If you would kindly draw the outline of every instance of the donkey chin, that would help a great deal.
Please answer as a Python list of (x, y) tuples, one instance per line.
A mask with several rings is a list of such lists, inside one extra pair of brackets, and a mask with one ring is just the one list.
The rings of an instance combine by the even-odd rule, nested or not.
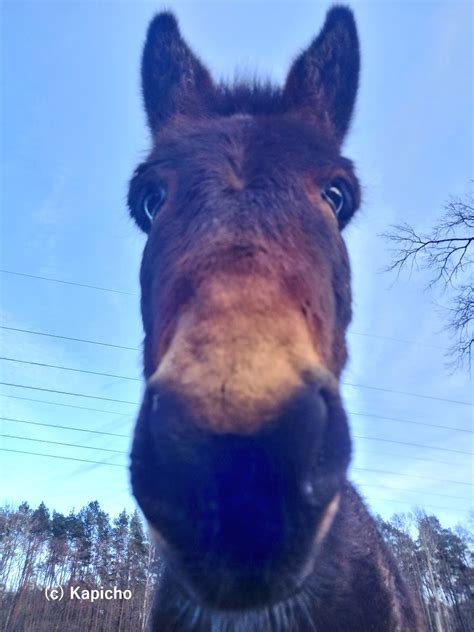
[[(189, 357), (190, 339), (194, 337), (194, 352), (200, 324), (186, 327), (193, 319), (185, 318), (157, 369), (150, 377), (136, 428), (132, 453), (132, 480), (133, 490), (165, 557), (176, 591), (202, 606), (223, 610), (252, 609), (282, 601), (301, 590), (307, 577), (313, 572), (319, 549), (336, 515), (350, 457), (350, 442), (346, 418), (338, 395), (337, 382), (330, 372), (317, 366), (302, 370), (303, 362), (296, 362), (298, 342), (295, 328), (290, 352), (273, 353), (272, 365), (264, 371), (265, 354), (250, 332), (258, 336), (258, 320), (255, 316), (253, 331), (245, 327), (247, 340), (245, 345), (236, 325), (232, 331), (232, 340), (237, 340), (233, 354), (231, 341), (208, 335), (200, 346), (198, 356)], [(269, 320), (266, 330), (276, 329)], [(227, 354), (221, 353), (220, 343), (226, 347)]]

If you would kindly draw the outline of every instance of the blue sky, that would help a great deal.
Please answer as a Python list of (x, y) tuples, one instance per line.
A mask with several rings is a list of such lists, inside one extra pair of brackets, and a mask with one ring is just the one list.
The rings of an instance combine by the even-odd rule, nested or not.
[[(89, 447), (71, 447), (0, 436), (1, 448), (110, 463), (105, 465), (1, 451), (2, 483), (0, 503), (41, 502), (64, 512), (97, 498), (111, 514), (135, 507), (129, 491), (126, 454), (141, 391), (141, 372), (138, 270), (144, 239), (128, 218), (125, 203), (128, 177), (148, 148), (149, 139), (141, 106), (138, 65), (148, 20), (164, 5), (141, 2), (23, 2), (16, 0), (2, 4), (2, 269), (117, 290), (113, 292), (0, 273), (2, 326), (118, 345), (124, 349), (2, 329), (1, 356), (109, 374), (102, 376), (1, 360), (2, 382), (32, 387), (0, 386), (2, 417), (121, 434), (117, 437), (2, 420), (1, 434)], [(351, 2), (357, 19), (362, 49), (361, 87), (354, 121), (344, 152), (355, 161), (364, 192), (364, 206), (346, 233), (353, 268), (354, 320), (349, 333), (350, 361), (344, 376), (343, 392), (354, 438), (354, 457), (351, 473), (373, 511), (386, 516), (420, 506), (439, 515), (446, 526), (465, 521), (473, 499), (473, 439), (472, 406), (472, 393), (467, 374), (447, 372), (443, 349), (451, 342), (443, 330), (443, 295), (424, 289), (428, 278), (421, 273), (396, 277), (380, 271), (390, 260), (387, 244), (379, 235), (393, 223), (407, 221), (423, 229), (432, 225), (450, 195), (465, 195), (473, 173), (472, 4), (456, 2)], [(235, 70), (282, 81), (291, 60), (320, 29), (328, 3), (168, 2), (165, 6), (176, 11), (184, 36), (218, 78), (233, 78)], [(87, 398), (34, 389), (38, 388), (87, 394)], [(366, 386), (425, 395), (429, 398), (377, 390)]]

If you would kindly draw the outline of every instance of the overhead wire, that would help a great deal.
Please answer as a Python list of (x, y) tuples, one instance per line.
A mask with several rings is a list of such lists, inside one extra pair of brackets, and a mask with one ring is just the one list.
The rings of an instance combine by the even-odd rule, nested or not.
[(450, 498), (469, 502), (471, 499), (465, 497), (455, 496), (449, 494), (445, 494), (434, 492), (428, 492), (424, 490), (418, 490), (401, 487), (387, 485), (383, 485), (374, 483), (365, 483), (361, 481), (352, 481), (356, 486), (377, 488), (395, 490), (400, 491), (406, 493), (415, 493), (423, 495), (427, 495), (441, 497)]
[[(106, 287), (83, 283), (58, 279), (46, 276), (42, 276), (33, 274), (10, 270), (0, 269), (1, 273), (9, 275), (12, 275), (57, 283), (62, 284), (86, 288), (101, 291), (139, 297), (138, 293), (124, 291)], [(353, 336), (366, 337), (391, 341), (403, 344), (426, 346), (446, 351), (448, 350), (447, 348), (442, 346), (415, 340), (411, 340), (390, 336), (353, 331), (349, 331), (349, 335)]]
[(36, 422), (2, 416), (0, 420), (16, 423), (26, 424), (34, 426), (41, 426), (65, 430), (69, 430), (74, 431), (108, 436), (126, 438), (130, 438), (129, 434), (116, 433), (76, 427), (72, 426), (67, 426), (49, 423), (41, 422)]
[(61, 442), (52, 440), (39, 439), (31, 437), (25, 437), (16, 435), (12, 435), (0, 433), (0, 437), (18, 440), (23, 440), (35, 442), (40, 443), (45, 443), (55, 445), (85, 449), (109, 452), (118, 454), (127, 455), (128, 453), (122, 450), (117, 450), (109, 448), (93, 446), (88, 446), (80, 444), (73, 444), (65, 442)]
[[(78, 396), (87, 397), (95, 399), (103, 399), (96, 396), (88, 395), (84, 395), (51, 389), (49, 389), (38, 387), (34, 387), (17, 383), (0, 382), (0, 385), (15, 386), (23, 388), (27, 388), (35, 390), (44, 390), (44, 391), (61, 393)], [(445, 398), (440, 398), (433, 396), (421, 395), (419, 396), (424, 398), (436, 400), (471, 406), (471, 404), (467, 402), (456, 400), (449, 400)], [(364, 386), (366, 388), (372, 388), (376, 390), (380, 390), (384, 391), (388, 389), (385, 389), (376, 387)], [(401, 391), (391, 391), (391, 392), (400, 394), (404, 394), (403, 390)], [(111, 376), (117, 379), (123, 379), (123, 376)], [(412, 393), (405, 393), (408, 395), (416, 395)], [(119, 402), (121, 400), (110, 400)], [(133, 380), (137, 379), (138, 382), (138, 378), (132, 378)], [(121, 402), (124, 403), (133, 403), (131, 402)]]
[[(0, 356), (0, 360), (29, 365), (56, 369), (93, 375), (98, 376), (131, 381), (142, 382), (142, 378), (109, 373), (107, 372), (94, 371), (39, 362), (15, 358), (4, 356)], [(386, 416), (370, 413), (363, 413), (352, 411), (346, 411), (351, 415), (370, 418), (374, 418), (408, 424), (449, 430), (474, 434), (474, 430), (431, 423)]]
[[(343, 382), (344, 386), (355, 388), (369, 389), (383, 392), (457, 404), (471, 406), (470, 402), (357, 383)], [(0, 325), (1, 329), (107, 347), (139, 352), (139, 348), (71, 337)], [(2, 360), (88, 374), (133, 381), (142, 381), (137, 378), (44, 363), (29, 361), (8, 357), (1, 357)], [(3, 385), (73, 396), (82, 397), (137, 406), (138, 402), (96, 396), (85, 394), (31, 386), (17, 383), (0, 382)], [(0, 270), (4, 273), (108, 292), (136, 296), (132, 293), (98, 286), (50, 278), (45, 276), (33, 275), (7, 270)], [(351, 412), (352, 415), (375, 418), (402, 423), (440, 428), (473, 434), (472, 430), (378, 415), (367, 413)], [(357, 435), (352, 435), (356, 438), (425, 448), (460, 454), (473, 455), (469, 452), (403, 441)], [(4, 451), (28, 454), (53, 458), (60, 458), (99, 465), (121, 466), (116, 464), (55, 455), (50, 455), (4, 448), (0, 448)], [(124, 435), (58, 425), (10, 419), (19, 423), (60, 428), (119, 437), (129, 437)], [(18, 399), (112, 414), (121, 415), (119, 413), (55, 402), (50, 402), (10, 395), (4, 396)], [(72, 447), (101, 450), (101, 448), (9, 435), (0, 435), (8, 438), (54, 444)], [(435, 345), (385, 336), (355, 332), (349, 332), (353, 335), (385, 339), (408, 344), (419, 344), (436, 348), (443, 348)], [(473, 486), (469, 483), (416, 475), (406, 474), (407, 477), (428, 479), (440, 482)], [(354, 470), (403, 476), (403, 473), (390, 471), (356, 467)], [(418, 493), (413, 490), (379, 485), (388, 489), (396, 489)], [(126, 454), (127, 453), (104, 448), (104, 451)], [(379, 499), (388, 502), (404, 502), (391, 499)], [(418, 458), (407, 455), (392, 455), (397, 457)], [(434, 495), (449, 497), (449, 495), (430, 493)], [(462, 499), (459, 496), (450, 498)]]
[(34, 335), (47, 337), (77, 342), (113, 348), (134, 351), (140, 351), (140, 347), (132, 347), (104, 342), (100, 341), (96, 341), (80, 338), (55, 334), (20, 328), (2, 325), (0, 325), (0, 329), (19, 332)]
[(472, 452), (467, 451), (448, 448), (419, 443), (396, 440), (377, 437), (372, 437), (364, 435), (352, 434), (353, 438), (382, 442), (414, 447), (423, 448), (440, 451), (466, 455), (473, 457), (474, 455)]
[[(361, 467), (353, 467), (353, 471), (366, 472), (380, 474), (386, 474), (411, 478), (418, 478), (451, 484), (457, 484), (469, 486), (474, 486), (474, 484), (465, 482), (420, 475), (408, 474), (381, 469)], [(2, 416), (0, 420), (9, 421), (33, 425), (39, 425), (53, 427), (75, 431), (88, 432), (105, 435), (128, 438), (128, 435), (99, 431), (89, 430), (81, 428), (66, 426), (58, 426), (54, 424), (48, 424), (23, 420), (19, 420), (15, 418), (11, 418)], [(87, 448), (90, 446), (78, 445), (75, 447), (82, 447)]]
[[(32, 420), (26, 420), (2, 416), (0, 420), (8, 421), (14, 423), (18, 423), (56, 428), (67, 430), (77, 431), (102, 435), (107, 435), (116, 437), (129, 438), (129, 434), (114, 433), (75, 427), (76, 426), (66, 426), (48, 423), (31, 421)], [(383, 453), (366, 450), (362, 450), (358, 452), (363, 452), (371, 454), (392, 456), (396, 458), (408, 458), (424, 462), (434, 462), (451, 466), (455, 464), (453, 462), (443, 461), (427, 458), (408, 455), (389, 453)]]
[(139, 378), (108, 373), (68, 367), (33, 361), (28, 361), (20, 359), (3, 356), (0, 356), (0, 360), (5, 361), (29, 365), (55, 369), (99, 376), (108, 377), (116, 379), (135, 381), (141, 382), (143, 381)]
[[(126, 470), (126, 465), (112, 463), (105, 461), (96, 461), (61, 455), (54, 455), (34, 452), (30, 451), (13, 449), (0, 447), (0, 451), (10, 452), (22, 454), (67, 460), (72, 461), (76, 461), (95, 464), (96, 465), (119, 467)], [(400, 501), (376, 498), (375, 500), (378, 500), (390, 502), (399, 502), (403, 504), (409, 504), (411, 501)], [(445, 510), (456, 510), (455, 508), (444, 507)], [(464, 509), (459, 509), (458, 510), (462, 512), (467, 511)], [(459, 499), (459, 497), (453, 497), (453, 499)], [(425, 504), (423, 506), (431, 506)], [(400, 489), (395, 487), (393, 489)], [(387, 486), (385, 487), (389, 488), (391, 487)]]
[(52, 282), (84, 288), (97, 290), (105, 292), (114, 293), (131, 296), (138, 296), (137, 294), (125, 291), (108, 288), (100, 286), (96, 286), (91, 284), (86, 284), (78, 282), (69, 281), (53, 278), (47, 276), (43, 276), (4, 269), (0, 269), (0, 272), (4, 274), (17, 276)]
[(121, 413), (114, 411), (93, 408), (58, 402), (54, 402), (50, 401), (33, 398), (30, 398), (12, 395), (10, 394), (0, 393), (1, 398), (2, 397), (24, 401), (44, 404), (70, 408), (89, 411), (102, 413), (125, 417), (125, 416), (129, 416), (128, 413)]
[[(342, 385), (357, 388), (367, 389), (399, 395), (404, 395), (419, 398), (445, 402), (450, 403), (467, 406), (472, 406), (473, 402), (467, 402), (463, 400), (458, 400), (430, 395), (422, 394), (409, 391), (399, 390), (376, 386), (349, 382), (341, 382)], [(92, 344), (99, 344), (105, 346), (125, 349), (129, 350), (138, 351), (140, 348), (127, 347), (106, 343), (56, 335), (47, 333), (4, 326), (0, 326), (0, 328), (34, 334), (89, 343)], [(136, 378), (123, 377), (119, 379), (136, 379)]]
[(138, 405), (138, 402), (131, 401), (92, 395), (60, 390), (61, 389), (52, 389), (41, 387), (33, 387), (33, 386), (16, 383), (4, 382), (0, 382), (0, 385), (21, 388), (33, 390), (37, 390), (43, 392), (53, 393), (67, 395), (76, 397), (80, 397), (112, 402), (126, 404), (136, 406)]
[[(122, 400), (113, 398), (109, 398), (60, 390), (58, 389), (48, 389), (40, 387), (34, 387), (17, 383), (12, 383), (0, 382), (0, 385), (10, 386), (29, 389), (49, 392), (78, 397), (90, 398), (118, 403), (122, 403), (135, 406), (139, 406), (139, 402), (133, 402), (129, 400)], [(472, 456), (474, 453), (461, 450), (411, 442), (402, 441), (356, 434), (351, 435), (355, 438), (376, 441), (426, 448), (439, 451), (449, 452), (457, 454), (464, 454)]]
[(384, 474), (407, 477), (408, 478), (416, 478), (451, 484), (465, 485), (466, 486), (473, 487), (474, 483), (469, 483), (461, 481), (450, 480), (446, 479), (441, 479), (436, 477), (420, 475), (412, 474), (406, 474), (402, 472), (396, 472), (382, 469), (372, 468), (353, 467), (352, 469), (356, 471), (362, 471), (372, 473), (380, 474), (380, 473)]
[(90, 463), (98, 465), (104, 465), (108, 466), (119, 467), (123, 469), (128, 467), (124, 465), (105, 462), (96, 461), (92, 460), (73, 457), (69, 457), (61, 455), (54, 455), (14, 449), (0, 447), (0, 451), (31, 455), (52, 458), (82, 462), (86, 463)]

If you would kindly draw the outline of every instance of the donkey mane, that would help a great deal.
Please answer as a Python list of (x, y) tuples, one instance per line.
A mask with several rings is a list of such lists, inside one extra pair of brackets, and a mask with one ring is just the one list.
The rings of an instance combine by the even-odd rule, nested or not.
[(231, 116), (236, 114), (263, 115), (264, 116), (283, 113), (284, 107), (281, 88), (272, 84), (270, 81), (256, 78), (244, 80), (240, 78), (235, 80), (232, 84), (222, 83), (218, 84), (214, 99), (211, 105), (213, 113), (219, 116)]

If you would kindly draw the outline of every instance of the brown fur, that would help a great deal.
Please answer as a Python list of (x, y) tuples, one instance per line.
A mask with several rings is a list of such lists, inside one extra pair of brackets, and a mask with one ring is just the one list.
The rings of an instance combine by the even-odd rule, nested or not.
[[(151, 626), (157, 632), (423, 632), (415, 608), (396, 567), (360, 497), (346, 480), (351, 438), (339, 391), (339, 380), (346, 361), (345, 333), (351, 317), (350, 266), (341, 232), (360, 203), (359, 187), (351, 163), (339, 154), (350, 120), (357, 89), (359, 58), (357, 35), (351, 12), (341, 6), (330, 11), (320, 36), (293, 63), (283, 90), (267, 85), (218, 86), (182, 39), (173, 15), (162, 13), (151, 23), (142, 63), (143, 93), (154, 145), (145, 163), (137, 168), (130, 184), (129, 203), (133, 217), (148, 236), (141, 267), (142, 313), (145, 332), (144, 371), (147, 384), (134, 439), (131, 470), (133, 491), (165, 556), (166, 572), (156, 597)], [(337, 218), (330, 195), (333, 186), (345, 201)]]
[(318, 370), (324, 376), (321, 355), (315, 349), (308, 331), (304, 315), (290, 304), (285, 308), (282, 304), (279, 287), (272, 292), (268, 279), (246, 276), (235, 280), (216, 277), (201, 291), (198, 304), (194, 303), (191, 309), (183, 313), (176, 326), (176, 332), (166, 353), (158, 362), (158, 368), (150, 379), (166, 382), (191, 400), (190, 405), (199, 411), (208, 428), (220, 432), (255, 432), (274, 417), (274, 411), (288, 395), (302, 386), (302, 373)]

